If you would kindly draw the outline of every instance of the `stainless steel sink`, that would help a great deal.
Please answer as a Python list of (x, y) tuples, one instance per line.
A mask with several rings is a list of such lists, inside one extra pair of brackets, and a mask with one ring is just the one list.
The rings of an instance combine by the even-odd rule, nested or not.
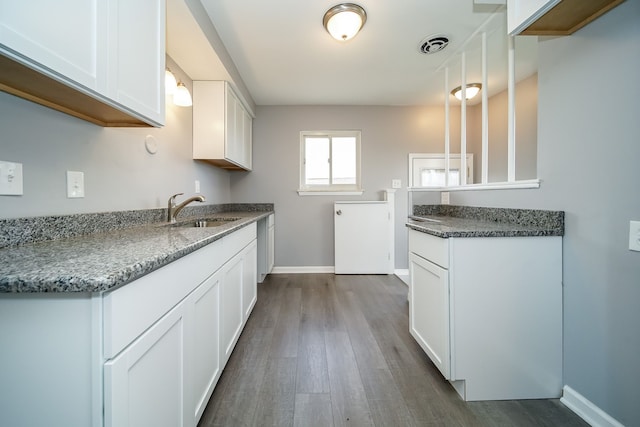
[(173, 224), (171, 226), (178, 227), (192, 228), (211, 227), (217, 227), (222, 226), (241, 219), (242, 218), (203, 218), (205, 219), (200, 219)]

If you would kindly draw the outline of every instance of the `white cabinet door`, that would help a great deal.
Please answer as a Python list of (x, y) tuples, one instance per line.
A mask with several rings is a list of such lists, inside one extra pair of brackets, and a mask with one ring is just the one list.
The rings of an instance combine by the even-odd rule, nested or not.
[(223, 275), (220, 290), (220, 343), (221, 359), (222, 365), (226, 363), (242, 330), (243, 320), (242, 294), (243, 264), (242, 256), (236, 256), (223, 267)]
[(96, 0), (67, 0), (62, 3), (43, 0), (29, 0), (17, 1), (1, 0), (0, 5), (0, 51), (23, 63), (36, 66), (42, 72), (51, 76), (65, 77), (91, 90), (100, 91), (106, 82), (107, 2)]
[(109, 82), (107, 96), (130, 110), (150, 119), (160, 125), (164, 124), (165, 108), (164, 83), (165, 57), (165, 0), (110, 0), (109, 47)]
[(450, 304), (448, 271), (412, 253), (409, 253), (410, 281), (410, 300), (409, 307), (410, 333), (438, 368), (446, 379), (450, 379)]
[(193, 81), (193, 158), (207, 161), (222, 168), (234, 170), (242, 169), (251, 170), (251, 127), (252, 121), (250, 116), (228, 82), (222, 81)]
[(163, 81), (165, 62), (165, 2), (161, 0), (140, 0), (136, 1), (118, 0), (66, 0), (62, 3), (41, 0), (11, 1), (1, 0), (0, 5), (0, 52), (19, 62), (119, 110), (153, 125), (160, 126), (164, 124), (165, 108)]
[(507, 30), (509, 35), (517, 35), (529, 26), (544, 14), (560, 2), (562, 0), (507, 0)]
[(185, 424), (195, 426), (198, 422), (221, 374), (219, 335), (220, 286), (222, 274), (218, 272), (211, 276), (189, 296), (186, 303), (188, 316), (187, 330), (189, 341), (185, 371), (188, 380), (185, 389), (188, 397), (185, 412)]
[(139, 427), (143, 426), (156, 427), (163, 426), (170, 427), (183, 426), (184, 366), (183, 360), (184, 338), (184, 320), (185, 308), (184, 304), (179, 304), (115, 358), (107, 362), (104, 367), (105, 409), (105, 427)]
[(275, 236), (274, 215), (270, 215), (268, 223), (269, 224), (267, 238), (267, 268), (266, 270), (267, 274), (273, 270), (275, 262)]
[(390, 205), (386, 202), (336, 202), (334, 206), (335, 260), (335, 274), (392, 274), (394, 268), (391, 262), (391, 251), (393, 243), (391, 237), (393, 225), (390, 218)]
[(247, 247), (242, 251), (242, 260), (243, 264), (242, 271), (242, 283), (243, 297), (242, 295), (243, 317), (244, 322), (248, 318), (257, 300), (257, 244), (255, 240)]
[(226, 85), (226, 90), (225, 129), (226, 133), (225, 140), (225, 158), (239, 165), (243, 157), (240, 151), (241, 146), (238, 142), (238, 130), (237, 121), (243, 117), (238, 117), (238, 101), (230, 87), (231, 86)]
[(251, 170), (252, 166), (252, 118), (246, 110), (242, 107), (243, 121), (243, 141), (242, 139), (243, 147), (243, 159), (242, 164), (247, 170)]

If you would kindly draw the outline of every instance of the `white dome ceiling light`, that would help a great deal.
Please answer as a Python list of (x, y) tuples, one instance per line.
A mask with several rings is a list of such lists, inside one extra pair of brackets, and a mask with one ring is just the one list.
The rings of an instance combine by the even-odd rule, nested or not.
[(359, 5), (351, 3), (344, 3), (331, 7), (325, 14), (323, 20), (323, 25), (332, 37), (340, 41), (345, 41), (349, 40), (355, 36), (365, 24), (367, 17), (365, 10)]
[[(474, 97), (478, 94), (482, 87), (481, 83), (471, 83), (466, 85), (466, 101)], [(462, 100), (462, 88), (463, 87), (459, 86), (451, 91), (451, 94), (457, 98), (458, 100)]]

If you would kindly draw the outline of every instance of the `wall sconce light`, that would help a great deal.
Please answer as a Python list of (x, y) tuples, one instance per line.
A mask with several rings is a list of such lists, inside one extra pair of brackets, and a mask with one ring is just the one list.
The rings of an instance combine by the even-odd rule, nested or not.
[(192, 99), (189, 91), (186, 87), (183, 82), (178, 82), (177, 85), (176, 91), (173, 96), (173, 101), (175, 105), (185, 107), (192, 106)]
[(365, 24), (367, 17), (365, 10), (361, 6), (351, 3), (344, 3), (331, 7), (325, 14), (323, 20), (323, 25), (332, 37), (340, 41), (347, 41), (355, 36)]
[(169, 68), (165, 68), (165, 95), (172, 95), (176, 92), (177, 86), (177, 82), (175, 77)]
[[(478, 94), (482, 87), (481, 83), (471, 83), (466, 85), (466, 99), (468, 100), (474, 97)], [(462, 100), (462, 88), (463, 87), (459, 86), (451, 91), (451, 94), (457, 98), (458, 100)]]
[(169, 68), (166, 68), (165, 73), (165, 96), (173, 95), (173, 103), (178, 106), (192, 106), (192, 99), (190, 94), (188, 90), (184, 84), (176, 79), (174, 75)]

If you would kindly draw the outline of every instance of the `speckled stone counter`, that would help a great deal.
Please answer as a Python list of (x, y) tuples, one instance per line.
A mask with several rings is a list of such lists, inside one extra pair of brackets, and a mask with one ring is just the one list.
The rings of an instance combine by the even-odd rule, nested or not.
[(455, 237), (514, 237), (537, 236), (562, 236), (564, 232), (564, 212), (560, 211), (531, 210), (442, 205), (415, 205), (413, 209), (413, 214), (407, 221), (406, 226), (412, 229), (444, 238)]
[[(178, 223), (193, 223), (193, 218), (232, 217), (239, 220), (216, 227), (183, 227), (168, 225), (161, 214), (156, 218), (154, 212), (99, 214), (90, 214), (81, 218), (76, 225), (72, 219), (63, 217), (59, 220), (47, 223), (46, 219), (3, 220), (0, 224), (0, 235), (13, 235), (21, 233), (15, 222), (47, 224), (49, 228), (58, 228), (47, 232), (26, 230), (22, 234), (29, 236), (47, 236), (32, 243), (16, 244), (0, 249), (0, 292), (100, 292), (110, 290), (130, 282), (233, 232), (273, 213), (273, 205), (213, 205), (183, 212), (184, 216)], [(86, 231), (85, 222), (96, 216), (102, 218), (100, 232), (78, 235), (76, 226)], [(121, 220), (113, 222), (107, 218), (124, 218), (130, 219), (126, 227)], [(4, 228), (9, 221), (14, 224), (12, 228)], [(68, 227), (57, 227), (60, 222)], [(157, 219), (149, 223), (148, 218)]]

